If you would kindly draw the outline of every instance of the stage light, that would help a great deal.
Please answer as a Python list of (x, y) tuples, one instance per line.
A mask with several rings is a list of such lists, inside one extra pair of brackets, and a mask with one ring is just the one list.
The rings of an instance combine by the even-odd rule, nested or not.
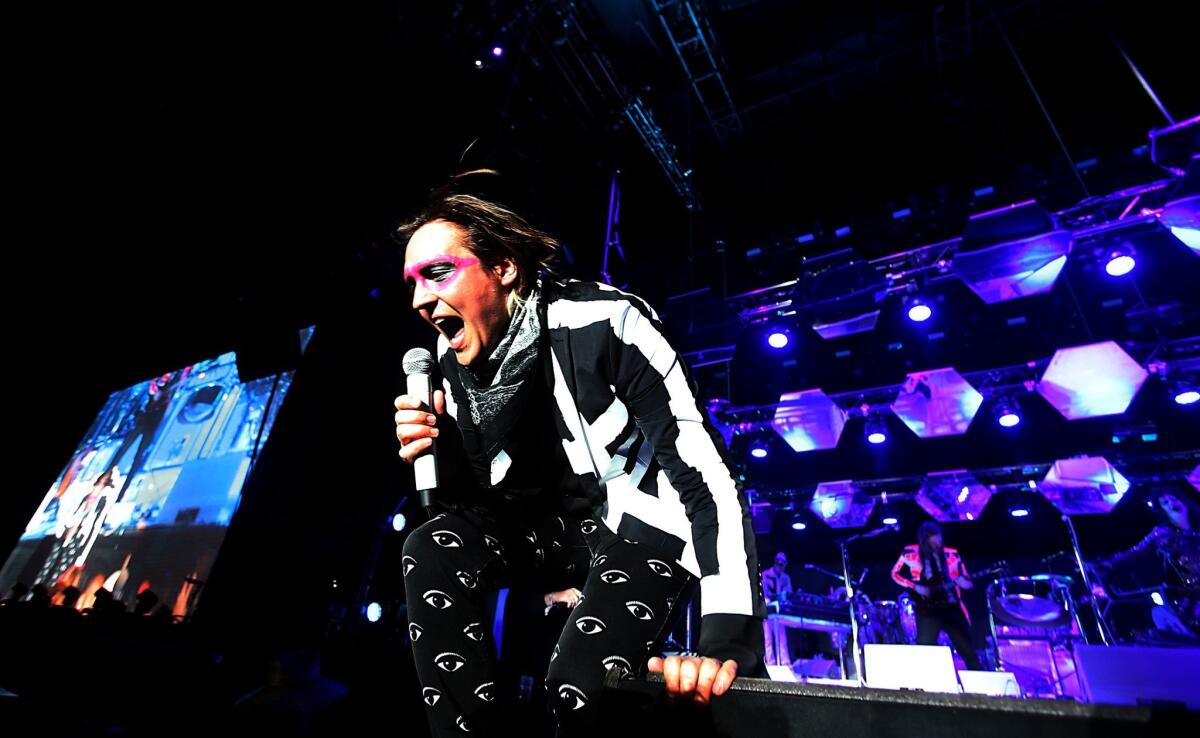
[(777, 330), (770, 333), (767, 340), (769, 346), (775, 349), (781, 349), (787, 346), (789, 342), (789, 338), (786, 332)]
[(755, 441), (752, 445), (750, 451), (751, 456), (756, 459), (765, 459), (768, 455), (768, 449), (766, 443), (760, 440), (761, 441)]
[(497, 58), (501, 57), (504, 52), (502, 47), (498, 46), (494, 46), (492, 49), (492, 55)]
[(1157, 606), (1164, 606), (1164, 599), (1160, 592), (1153, 592), (1150, 597), (1152, 602)]
[(809, 510), (821, 518), (830, 528), (857, 528), (865, 525), (872, 514), (878, 501), (878, 497), (859, 490), (852, 481), (825, 482), (818, 485), (809, 504)]
[(882, 518), (881, 522), (885, 525), (898, 525), (899, 519), (893, 515), (889, 515), (889, 516)]
[(891, 405), (892, 412), (919, 438), (926, 438), (965, 434), (983, 402), (983, 396), (952, 367), (934, 370), (910, 373), (896, 398)]
[(807, 525), (801, 516), (797, 515), (793, 519), (791, 523), (791, 529), (797, 531), (802, 531), (807, 529)]
[(1200, 398), (1200, 392), (1193, 388), (1185, 388), (1181, 387), (1176, 392), (1173, 399), (1176, 404), (1181, 405), (1190, 405), (1196, 403)]
[(878, 415), (873, 415), (867, 419), (864, 430), (865, 436), (868, 442), (874, 445), (879, 445), (885, 443), (887, 439), (886, 427), (882, 419)]
[(1108, 275), (1115, 277), (1123, 276), (1131, 272), (1136, 267), (1136, 262), (1134, 249), (1126, 243), (1113, 249), (1108, 252), (1105, 270)]
[(796, 452), (831, 449), (837, 446), (845, 425), (846, 413), (820, 389), (781, 394), (771, 425), (776, 433)]
[(1024, 505), (1016, 505), (1009, 509), (1010, 517), (1019, 518), (1029, 517), (1030, 511), (1028, 507)]
[(1005, 428), (1011, 428), (1020, 424), (1021, 420), (1016, 401), (1007, 398), (1002, 398), (996, 403), (995, 412), (996, 422), (1001, 426)]
[(368, 621), (373, 623), (379, 621), (382, 616), (382, 608), (379, 602), (371, 602), (366, 608), (365, 612)]
[(402, 513), (395, 513), (391, 519), (391, 525), (393, 530), (397, 532), (404, 530), (406, 523), (406, 516)]
[(932, 310), (929, 304), (919, 298), (914, 298), (910, 303), (907, 311), (907, 315), (910, 321), (919, 323), (927, 321), (932, 315)]
[(474, 65), (476, 69), (482, 69), (483, 67), (483, 61), (478, 59), (474, 61)]
[(1031, 200), (971, 216), (950, 269), (986, 303), (991, 304), (1049, 292), (1062, 271), (1073, 244), (1071, 232), (1058, 226), (1055, 216), (1035, 201)]
[(945, 522), (975, 519), (987, 504), (992, 495), (991, 489), (979, 482), (975, 477), (964, 470), (953, 470), (942, 472), (934, 472), (927, 475), (914, 500), (918, 505), (937, 521)]
[(1148, 376), (1148, 372), (1113, 340), (1099, 343), (1057, 350), (1055, 354), (1037, 386), (1037, 391), (1068, 420), (1124, 413)]

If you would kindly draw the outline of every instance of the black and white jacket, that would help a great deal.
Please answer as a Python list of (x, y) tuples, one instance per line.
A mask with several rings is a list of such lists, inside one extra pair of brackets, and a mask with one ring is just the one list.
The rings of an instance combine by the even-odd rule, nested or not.
[[(592, 514), (626, 539), (658, 545), (701, 581), (701, 649), (718, 637), (716, 630), (758, 632), (757, 619), (766, 615), (747, 499), (730, 466), (724, 441), (707, 417), (690, 388), (683, 361), (665, 338), (657, 313), (641, 298), (601, 283), (543, 280), (539, 313), (550, 350), (544, 351), (541, 370), (552, 395), (557, 433), (570, 466), (591, 503)], [(462, 428), (471, 422), (447, 339), (439, 335), (437, 348), (448, 412)], [(502, 487), (520, 445), (504, 445), (487, 460), (491, 487)]]

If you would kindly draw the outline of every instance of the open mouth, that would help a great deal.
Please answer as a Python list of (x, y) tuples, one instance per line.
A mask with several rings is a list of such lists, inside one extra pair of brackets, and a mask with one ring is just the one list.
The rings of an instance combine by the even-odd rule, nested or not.
[(465, 326), (462, 319), (454, 316), (443, 316), (434, 319), (434, 324), (437, 329), (447, 337), (451, 349), (456, 350), (460, 349), (465, 335)]

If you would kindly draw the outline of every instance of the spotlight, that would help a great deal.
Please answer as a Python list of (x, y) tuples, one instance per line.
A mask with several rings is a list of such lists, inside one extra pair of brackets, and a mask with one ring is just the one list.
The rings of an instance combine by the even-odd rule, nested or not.
[(1161, 593), (1156, 591), (1156, 592), (1151, 593), (1151, 601), (1157, 606), (1164, 606), (1164, 599), (1161, 594)]
[(482, 69), (483, 67), (483, 61), (479, 59), (475, 60), (474, 65), (476, 69)]
[(406, 523), (406, 516), (402, 513), (395, 513), (391, 519), (391, 525), (393, 530), (397, 532), (404, 530)]
[(366, 607), (365, 612), (367, 620), (372, 623), (377, 622), (382, 618), (382, 608), (379, 602), (372, 602)]
[(1005, 428), (1011, 428), (1020, 424), (1021, 420), (1017, 404), (1014, 400), (1007, 398), (1001, 398), (996, 404), (994, 412), (997, 424)]
[(1131, 245), (1124, 243), (1108, 252), (1105, 270), (1108, 275), (1115, 277), (1123, 276), (1131, 272), (1136, 267), (1135, 252)]
[(498, 46), (494, 46), (491, 51), (493, 57), (499, 58), (503, 55), (504, 51), (502, 47)]
[(801, 515), (795, 515), (791, 523), (791, 529), (797, 531), (802, 531), (807, 529), (807, 525)]
[(879, 445), (885, 443), (887, 439), (886, 427), (881, 417), (877, 415), (871, 415), (867, 420), (864, 430), (865, 436), (868, 442), (874, 445)]
[(751, 456), (756, 459), (765, 459), (768, 455), (768, 449), (766, 443), (760, 440), (761, 441), (755, 441), (752, 445), (750, 451)]
[(883, 517), (881, 521), (884, 525), (897, 525), (899, 521), (897, 517), (893, 515), (888, 515), (890, 516)]
[(779, 330), (775, 330), (770, 333), (767, 340), (769, 346), (775, 349), (781, 349), (787, 346), (789, 342), (789, 338), (786, 332)]
[(926, 322), (932, 315), (932, 310), (929, 304), (925, 301), (919, 298), (914, 298), (909, 304), (907, 315), (911, 322)]
[(1030, 512), (1027, 506), (1021, 505), (1017, 505), (1010, 509), (1010, 515), (1015, 518), (1021, 518), (1029, 516)]
[(1200, 392), (1191, 387), (1179, 387), (1173, 397), (1175, 403), (1179, 405), (1191, 405), (1200, 400)]

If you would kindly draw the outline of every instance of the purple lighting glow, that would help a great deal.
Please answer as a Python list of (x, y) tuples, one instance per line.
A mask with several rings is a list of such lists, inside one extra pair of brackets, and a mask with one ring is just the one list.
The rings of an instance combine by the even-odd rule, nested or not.
[(493, 56), (498, 58), (502, 56), (504, 52), (502, 47), (498, 46), (494, 46), (491, 52)]
[(915, 299), (908, 309), (907, 314), (908, 318), (914, 322), (926, 322), (932, 315), (932, 310), (929, 305), (922, 301)]
[(769, 334), (767, 341), (770, 346), (775, 349), (781, 349), (787, 346), (789, 342), (788, 335), (784, 332), (780, 331), (774, 331)]

